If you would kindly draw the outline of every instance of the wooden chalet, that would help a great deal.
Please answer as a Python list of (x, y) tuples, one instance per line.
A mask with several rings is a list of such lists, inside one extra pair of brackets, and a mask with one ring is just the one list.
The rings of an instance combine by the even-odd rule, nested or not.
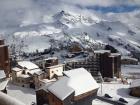
[[(83, 100), (86, 101), (86, 98), (92, 96), (96, 96), (99, 87), (98, 85), (92, 76), (88, 71), (83, 68), (77, 68), (79, 69), (75, 69), (68, 71), (64, 71), (64, 76), (54, 83), (49, 86), (46, 86), (46, 90), (42, 89), (37, 90), (36, 94), (37, 100), (37, 105), (41, 105), (45, 104), (52, 105), (76, 105), (79, 101)], [(45, 95), (45, 97), (42, 97), (42, 95)]]

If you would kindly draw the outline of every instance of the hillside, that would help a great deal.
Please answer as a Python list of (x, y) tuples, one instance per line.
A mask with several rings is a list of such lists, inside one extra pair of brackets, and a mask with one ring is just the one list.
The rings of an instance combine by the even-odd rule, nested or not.
[(62, 11), (52, 15), (44, 15), (43, 20), (43, 22), (35, 24), (26, 24), (22, 22), (19, 27), (17, 27), (8, 33), (5, 33), (8, 35), (4, 36), (3, 36), (7, 41), (11, 48), (15, 50), (17, 52), (33, 52), (37, 50), (42, 51), (49, 48), (52, 46), (59, 49), (61, 44), (61, 46), (65, 46), (71, 43), (76, 42), (80, 44), (83, 48), (99, 49), (103, 49), (105, 45), (110, 45), (116, 48), (121, 54), (125, 55), (129, 55), (133, 52), (140, 52), (140, 37), (139, 35), (140, 31), (139, 24), (140, 12), (136, 12), (131, 14), (129, 13), (115, 14), (111, 13), (105, 14), (91, 13), (93, 14), (81, 14), (74, 12), (66, 11)]

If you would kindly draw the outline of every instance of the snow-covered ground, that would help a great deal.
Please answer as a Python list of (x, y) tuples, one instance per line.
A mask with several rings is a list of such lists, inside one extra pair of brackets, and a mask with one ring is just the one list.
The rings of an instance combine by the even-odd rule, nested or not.
[(119, 100), (119, 98), (123, 98), (128, 101), (128, 105), (133, 105), (140, 100), (140, 98), (137, 98), (129, 95), (129, 85), (127, 85), (117, 82), (113, 82), (115, 83), (103, 83), (102, 86), (102, 92), (101, 89), (101, 84), (99, 84), (100, 86), (100, 90), (99, 88), (98, 94), (102, 96), (102, 95), (107, 94), (108, 94), (113, 97), (113, 100)]
[[(98, 95), (102, 96), (107, 93), (108, 94), (113, 97), (113, 100), (118, 100), (119, 98), (123, 98), (127, 100), (128, 101), (128, 105), (133, 105), (139, 101), (140, 99), (140, 98), (137, 98), (129, 95), (129, 83), (128, 85), (124, 84), (121, 83), (119, 79), (117, 82), (106, 83), (106, 82), (101, 85), (100, 83), (99, 85), (100, 87), (98, 91)], [(33, 89), (22, 87), (16, 86), (10, 83), (9, 83), (7, 87), (8, 92), (8, 96), (9, 95), (21, 101), (27, 105), (30, 105), (32, 102), (36, 102), (36, 97), (35, 90)], [(140, 65), (124, 65), (126, 66), (122, 66), (122, 71), (124, 75), (124, 76), (128, 76), (129, 72), (134, 73), (132, 72), (140, 73)], [(109, 105), (108, 103), (100, 101), (101, 100), (94, 100), (93, 103), (93, 105)], [(101, 90), (102, 88), (102, 92)]]
[[(129, 85), (125, 85), (120, 82), (113, 82), (111, 83), (103, 83), (102, 86), (102, 93), (101, 90), (101, 84), (99, 84), (100, 87), (98, 91), (98, 95), (101, 96), (102, 96), (107, 93), (108, 94), (114, 98), (112, 99), (117, 101), (119, 98), (123, 98), (128, 101), (128, 105), (133, 105), (140, 100), (140, 99), (129, 95)], [(7, 86), (8, 91), (8, 95), (9, 95), (21, 101), (27, 105), (29, 105), (33, 102), (36, 102), (36, 99), (35, 90), (29, 88), (25, 88), (13, 85), (14, 84), (9, 83), (8, 88)], [(93, 100), (93, 105), (109, 105), (108, 103), (101, 101), (97, 99), (98, 100)]]
[(9, 83), (7, 87), (8, 96), (9, 95), (15, 98), (16, 98), (16, 99), (21, 101), (27, 105), (31, 105), (32, 102), (36, 102), (36, 97), (35, 90), (28, 88), (17, 86), (10, 83)]

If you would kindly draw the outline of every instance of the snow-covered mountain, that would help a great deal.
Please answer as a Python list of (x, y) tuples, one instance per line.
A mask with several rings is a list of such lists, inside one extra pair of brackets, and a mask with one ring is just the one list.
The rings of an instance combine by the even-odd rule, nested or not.
[(26, 24), (25, 20), (18, 28), (13, 29), (13, 31), (10, 31), (10, 35), (8, 35), (4, 36), (7, 41), (11, 47), (12, 49), (14, 45), (14, 47), (17, 51), (32, 52), (37, 50), (42, 51), (48, 48), (53, 45), (54, 47), (59, 48), (61, 44), (62, 45), (64, 46), (71, 42), (78, 42), (82, 47), (87, 48), (98, 49), (103, 48), (104, 45), (108, 44), (114, 47), (121, 53), (124, 55), (127, 55), (134, 51), (136, 52), (140, 52), (140, 35), (139, 37), (140, 31), (139, 22), (140, 16), (140, 12), (138, 11), (137, 11), (133, 13), (121, 13), (115, 14), (117, 13), (100, 14), (95, 12), (90, 14), (80, 13), (65, 11), (61, 11), (61, 12), (51, 15), (44, 15), (42, 18), (42, 23), (30, 24)]

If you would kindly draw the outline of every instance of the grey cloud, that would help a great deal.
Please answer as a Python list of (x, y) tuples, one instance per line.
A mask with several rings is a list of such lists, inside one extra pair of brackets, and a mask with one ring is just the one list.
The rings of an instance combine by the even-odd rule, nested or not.
[(125, 4), (137, 5), (139, 4), (140, 6), (140, 1), (138, 0), (0, 0), (0, 24), (1, 22), (0, 28), (14, 27), (18, 26), (23, 23), (27, 23), (26, 22), (29, 24), (34, 23), (39, 23), (43, 21), (42, 18), (45, 14), (46, 15), (50, 14), (55, 13), (62, 10), (70, 10), (80, 12), (85, 11), (85, 8), (84, 10), (76, 6), (79, 5), (83, 7), (88, 6), (92, 6), (96, 5), (103, 6), (120, 5)]

